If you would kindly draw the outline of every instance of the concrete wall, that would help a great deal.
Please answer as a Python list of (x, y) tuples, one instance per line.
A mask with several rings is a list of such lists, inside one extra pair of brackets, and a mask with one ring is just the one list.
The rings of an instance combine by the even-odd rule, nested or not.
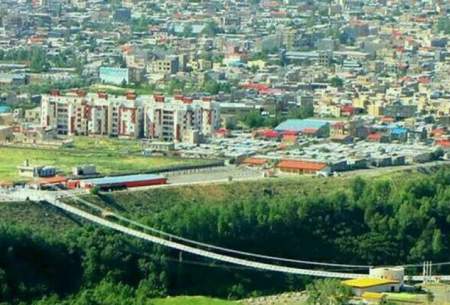
[(353, 291), (356, 296), (360, 296), (365, 292), (374, 292), (378, 293), (387, 292), (398, 292), (400, 289), (400, 284), (385, 284), (387, 285), (382, 285), (365, 288), (353, 288)]

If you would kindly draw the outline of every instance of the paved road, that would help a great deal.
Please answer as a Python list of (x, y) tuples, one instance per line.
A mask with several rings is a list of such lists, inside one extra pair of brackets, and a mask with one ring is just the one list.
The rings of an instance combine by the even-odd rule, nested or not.
[[(264, 179), (262, 170), (240, 166), (241, 167), (231, 166), (204, 169), (199, 171), (164, 173), (168, 178), (169, 184), (145, 187), (131, 188), (126, 191), (138, 191), (153, 188), (161, 188), (181, 186), (186, 185), (209, 184), (216, 184), (228, 182), (231, 176), (232, 181), (248, 181)], [(372, 176), (380, 175), (380, 174), (421, 168), (425, 169), (437, 166), (450, 165), (450, 161), (437, 161), (428, 163), (407, 165), (405, 166), (397, 166), (358, 170), (340, 173), (343, 176), (353, 176), (357, 175)], [(19, 197), (11, 191), (8, 191), (0, 188), (0, 201), (24, 200), (30, 196), (22, 195), (28, 193), (33, 195), (33, 190), (23, 189)], [(279, 177), (295, 177), (295, 175), (287, 174), (283, 174)], [(84, 190), (70, 191), (79, 194), (84, 194)]]
[(198, 172), (183, 174), (168, 175), (168, 182), (171, 184), (181, 184), (201, 182), (211, 182), (228, 180), (231, 176), (233, 180), (236, 179), (251, 179), (264, 178), (261, 170), (244, 167), (226, 166), (228, 167), (215, 168), (210, 170), (206, 170)]
[[(226, 166), (228, 167), (221, 167), (193, 172), (179, 173), (181, 172), (173, 173), (164, 173), (163, 175), (167, 176), (168, 180), (168, 184), (151, 186), (139, 187), (131, 188), (123, 191), (123, 192), (138, 191), (157, 188), (166, 188), (191, 185), (218, 184), (229, 182), (231, 176), (231, 181), (248, 181), (264, 179), (262, 170), (244, 167)], [(122, 192), (121, 189), (115, 192)]]
[(450, 165), (450, 159), (445, 161), (438, 161), (425, 163), (405, 165), (401, 166), (394, 166), (374, 168), (364, 169), (345, 172), (339, 173), (343, 176), (362, 175), (377, 175), (381, 173), (386, 173), (399, 171), (415, 169), (422, 168), (429, 168), (433, 167), (438, 166)]

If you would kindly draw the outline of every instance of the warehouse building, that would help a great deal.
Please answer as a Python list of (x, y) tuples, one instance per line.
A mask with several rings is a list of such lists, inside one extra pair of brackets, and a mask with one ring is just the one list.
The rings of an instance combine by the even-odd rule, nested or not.
[[(93, 179), (79, 180), (79, 187), (87, 189), (97, 188), (102, 189), (116, 189), (125, 188), (140, 187), (167, 184), (167, 178), (158, 175), (148, 174), (139, 174), (137, 175), (133, 175), (110, 177), (97, 178)], [(72, 181), (70, 184), (72, 187), (78, 185)]]
[(268, 160), (264, 158), (251, 157), (247, 157), (249, 158), (245, 158), (242, 162), (243, 165), (250, 167), (262, 167), (268, 164)]
[(288, 173), (305, 174), (315, 174), (322, 173), (326, 175), (330, 174), (330, 170), (329, 166), (325, 163), (321, 162), (306, 161), (298, 160), (281, 160), (276, 166), (280, 171)]

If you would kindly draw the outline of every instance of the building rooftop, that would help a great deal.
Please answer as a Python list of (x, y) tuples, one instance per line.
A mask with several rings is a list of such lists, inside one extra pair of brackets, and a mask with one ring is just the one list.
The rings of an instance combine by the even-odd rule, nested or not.
[(362, 294), (362, 298), (366, 300), (381, 300), (383, 298), (383, 294), (382, 293), (370, 292), (365, 292)]
[(252, 165), (262, 165), (266, 164), (268, 160), (263, 158), (247, 158), (242, 161), (243, 164)]
[(288, 169), (309, 170), (321, 170), (327, 167), (326, 163), (308, 161), (292, 160), (283, 160), (276, 166), (279, 168)]
[(10, 107), (5, 105), (0, 105), (0, 113), (5, 113), (10, 112)]
[(139, 174), (137, 175), (120, 176), (114, 177), (108, 177), (91, 179), (83, 180), (84, 182), (89, 183), (95, 185), (108, 185), (122, 183), (141, 181), (160, 179), (165, 178), (159, 175), (147, 174)]
[(393, 284), (397, 284), (400, 282), (391, 280), (374, 278), (359, 278), (357, 279), (346, 280), (341, 283), (348, 286), (349, 286), (353, 288), (366, 288), (384, 285)]
[(277, 131), (292, 131), (303, 132), (304, 130), (319, 129), (323, 127), (328, 124), (329, 124), (329, 122), (325, 120), (309, 119), (290, 119), (285, 121), (278, 125), (275, 129)]

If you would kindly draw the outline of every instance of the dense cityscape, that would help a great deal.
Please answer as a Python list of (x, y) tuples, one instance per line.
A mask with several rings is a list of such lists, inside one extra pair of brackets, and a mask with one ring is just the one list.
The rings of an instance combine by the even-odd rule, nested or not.
[[(247, 305), (432, 304), (450, 304), (450, 271), (448, 267), (450, 243), (450, 1), (443, 0), (0, 0), (0, 305), (49, 304)], [(63, 285), (61, 267), (65, 265), (74, 275)]]

